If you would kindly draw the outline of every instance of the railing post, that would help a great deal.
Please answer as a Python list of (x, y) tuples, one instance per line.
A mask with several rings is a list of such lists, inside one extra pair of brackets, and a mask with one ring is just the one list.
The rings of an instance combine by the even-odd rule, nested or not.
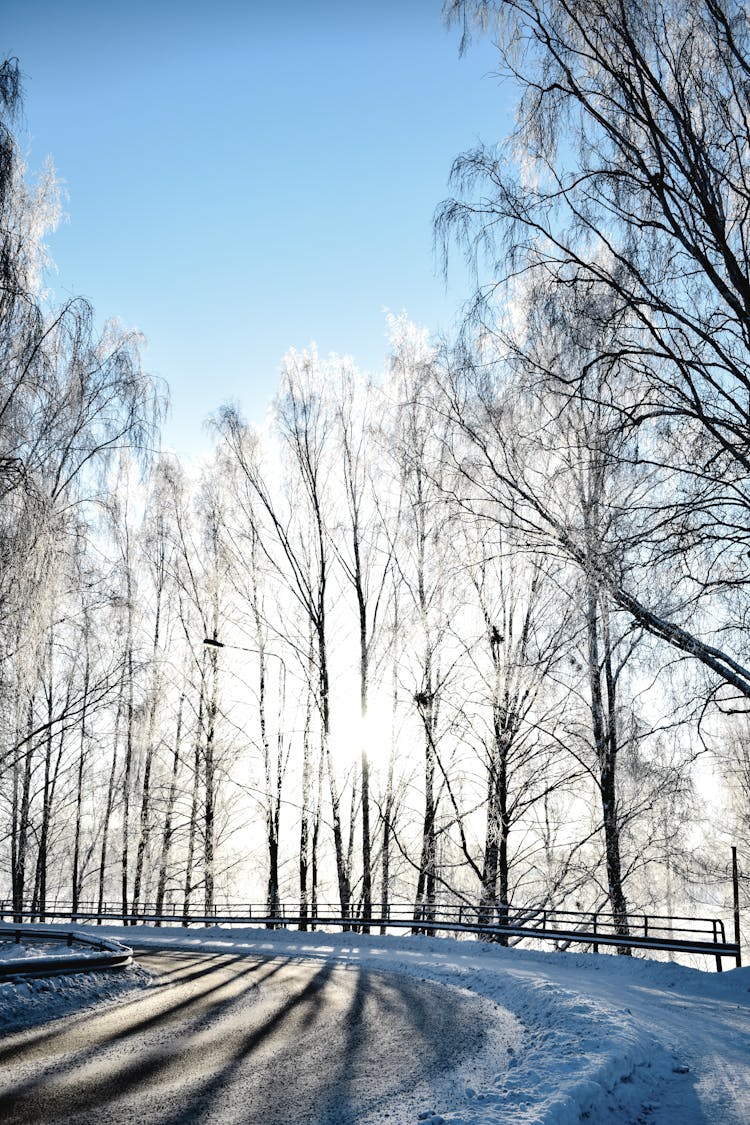
[[(595, 936), (598, 932), (597, 928), (598, 922), (597, 923), (598, 916), (596, 911), (593, 916), (593, 932)], [(599, 947), (597, 942), (595, 941), (592, 947), (594, 955), (599, 953)]]

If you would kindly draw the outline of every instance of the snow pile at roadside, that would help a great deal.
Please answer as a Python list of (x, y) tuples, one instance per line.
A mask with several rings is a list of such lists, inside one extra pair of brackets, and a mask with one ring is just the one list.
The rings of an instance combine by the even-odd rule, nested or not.
[[(147, 987), (150, 977), (142, 970), (134, 966), (117, 972), (86, 972), (13, 981), (0, 981), (0, 1035), (69, 1015), (129, 996), (134, 990)], [(27, 953), (32, 958), (58, 953), (61, 945), (38, 952), (35, 942), (25, 947), (14, 943), (10, 957), (14, 959)]]
[(21, 958), (38, 958), (52, 956), (60, 952), (60, 942), (22, 942), (18, 943), (13, 940), (0, 940), (0, 967), (3, 961), (14, 960)]
[[(540, 980), (529, 983), (515, 1002), (510, 989), (497, 986), (491, 989), (495, 999), (511, 1009), (524, 1026), (526, 1032), (521, 1057), (510, 1057), (507, 1067), (496, 1076), (492, 1087), (475, 1093), (466, 1108), (445, 1113), (444, 1118), (454, 1125), (485, 1125), (498, 1121), (532, 1122), (539, 1125), (566, 1125), (579, 1122), (582, 1117), (603, 1114), (620, 1084), (632, 1082), (638, 1067), (646, 1067), (658, 1050), (651, 1036), (640, 1031), (617, 1009), (586, 1000), (547, 981)], [(473, 985), (478, 991), (488, 992), (490, 983), (486, 978)]]
[[(126, 940), (128, 944), (164, 946), (259, 956), (293, 956), (397, 973), (458, 987), (463, 993), (451, 992), (452, 1004), (462, 994), (470, 1004), (472, 994), (495, 1002), (499, 1024), (513, 1014), (523, 1029), (517, 1047), (506, 1047), (486, 1070), (464, 1076), (464, 1096), (448, 1105), (425, 1103), (419, 1117), (428, 1123), (458, 1125), (572, 1125), (584, 1119), (634, 1125), (708, 1125), (748, 1125), (750, 1113), (750, 969), (735, 970), (718, 975), (670, 964), (617, 956), (509, 950), (477, 942), (419, 937), (392, 937), (257, 930), (252, 928), (156, 929), (146, 928), (97, 927), (97, 932)], [(132, 971), (128, 974), (89, 974), (18, 986), (34, 998), (37, 1013), (53, 1017), (75, 1008), (77, 983), (81, 980), (80, 1003), (113, 998), (144, 982)], [(0, 1030), (17, 1026), (6, 998), (7, 986), (0, 986)], [(414, 1121), (405, 1108), (393, 1121)]]
[(34, 959), (63, 956), (68, 957), (85, 956), (90, 955), (91, 951), (90, 947), (75, 944), (68, 946), (65, 942), (39, 940), (24, 942), (17, 942), (0, 938), (0, 969), (3, 962), (29, 958)]

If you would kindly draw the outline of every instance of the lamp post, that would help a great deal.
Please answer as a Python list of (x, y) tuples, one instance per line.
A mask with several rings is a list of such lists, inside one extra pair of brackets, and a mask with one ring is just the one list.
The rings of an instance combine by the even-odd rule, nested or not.
[[(265, 715), (265, 673), (264, 662), (267, 657), (273, 657), (280, 662), (282, 673), (279, 683), (280, 707), (283, 707), (286, 688), (287, 669), (283, 658), (276, 653), (246, 646), (225, 643), (216, 638), (205, 637), (203, 641), (204, 647), (211, 650), (226, 649), (249, 653), (260, 657), (260, 678), (259, 701), (261, 736), (266, 786), (266, 806), (265, 810), (268, 859), (267, 906), (269, 920), (279, 914), (279, 836), (281, 773), (281, 743), (278, 750), (279, 760), (273, 769)], [(276, 792), (272, 792), (274, 772), (277, 777)], [(272, 921), (266, 923), (269, 928), (275, 928)]]
[(205, 637), (202, 642), (203, 646), (209, 649), (227, 649), (235, 651), (247, 652), (264, 658), (272, 657), (278, 660), (286, 673), (286, 666), (283, 658), (273, 651), (268, 651), (250, 647), (226, 643), (216, 638)]

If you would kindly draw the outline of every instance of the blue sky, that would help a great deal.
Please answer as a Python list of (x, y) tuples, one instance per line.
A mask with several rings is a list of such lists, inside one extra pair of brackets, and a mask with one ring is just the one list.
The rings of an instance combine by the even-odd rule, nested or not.
[(67, 190), (67, 219), (50, 242), (58, 273), (50, 280), (60, 294), (83, 293), (92, 300), (100, 317), (115, 316), (146, 334), (145, 366), (170, 384), (172, 407), (164, 441), (186, 455), (209, 447), (202, 421), (224, 400), (238, 400), (248, 417), (260, 419), (275, 390), (281, 356), (291, 346), (350, 353), (364, 369), (382, 370), (387, 347), (384, 310), (401, 311), (434, 330), (449, 330), (469, 285), (457, 255), (446, 288), (433, 253), (431, 216), (445, 194), (452, 159), (465, 148), (502, 138), (510, 128), (510, 95), (493, 74), (495, 56), (488, 42), (477, 43), (459, 59), (457, 31), (442, 24), (439, 0), (257, 3), (115, 2), (5, 0), (1, 49), (19, 58), (24, 76), (25, 108), (22, 135), (33, 170), (50, 154)]

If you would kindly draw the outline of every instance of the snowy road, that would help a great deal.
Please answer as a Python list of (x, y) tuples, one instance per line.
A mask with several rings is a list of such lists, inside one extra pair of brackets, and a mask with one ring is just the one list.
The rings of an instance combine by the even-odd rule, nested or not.
[(521, 1039), (518, 1022), (489, 1000), (460, 993), (412, 978), (387, 975), (355, 967), (290, 959), (187, 951), (160, 952), (152, 949), (138, 959), (156, 977), (149, 988), (110, 1008), (11, 1034), (0, 1041), (0, 1122), (32, 1124), (49, 1122), (106, 1125), (136, 1121), (180, 1125), (190, 1122), (339, 1125), (354, 1123), (414, 1120), (428, 1098), (458, 1101), (473, 1078), (480, 1083), (485, 1069), (497, 1068), (497, 1057)]
[[(96, 931), (142, 945), (141, 961), (155, 973), (149, 984), (137, 968), (117, 974), (92, 974), (0, 986), (0, 1122), (53, 1125), (117, 1125), (122, 1122), (284, 1125), (418, 1125), (435, 1108), (432, 1125), (687, 1125), (748, 1125), (750, 1121), (750, 968), (718, 973), (628, 957), (512, 950), (478, 942), (431, 938), (276, 931), (248, 928), (165, 929), (104, 927)], [(170, 955), (155, 952), (168, 943)]]

